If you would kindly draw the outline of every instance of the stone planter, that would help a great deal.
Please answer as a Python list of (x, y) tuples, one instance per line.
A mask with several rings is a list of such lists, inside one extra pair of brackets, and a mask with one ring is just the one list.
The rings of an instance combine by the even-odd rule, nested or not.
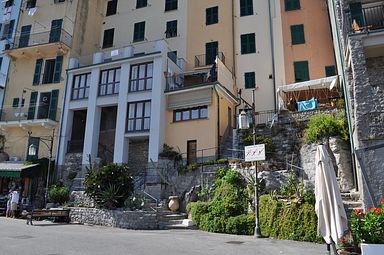
[(174, 212), (178, 211), (178, 210), (180, 206), (179, 201), (179, 197), (177, 196), (171, 196), (170, 195), (169, 200), (168, 206), (171, 211)]
[(361, 245), (362, 255), (376, 255), (383, 254), (384, 252), (384, 244), (370, 244), (362, 243)]

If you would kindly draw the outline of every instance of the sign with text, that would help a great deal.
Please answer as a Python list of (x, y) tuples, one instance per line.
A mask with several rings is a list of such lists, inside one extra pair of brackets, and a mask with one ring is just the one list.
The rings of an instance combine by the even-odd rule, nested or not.
[(261, 161), (266, 159), (265, 154), (265, 144), (259, 144), (257, 145), (245, 146), (245, 160), (246, 162), (257, 161)]

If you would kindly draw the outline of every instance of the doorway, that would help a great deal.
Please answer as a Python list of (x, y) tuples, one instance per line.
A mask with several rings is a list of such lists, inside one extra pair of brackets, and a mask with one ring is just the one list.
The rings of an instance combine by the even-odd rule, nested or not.
[(187, 142), (187, 163), (188, 165), (192, 164), (196, 164), (197, 162), (197, 141), (195, 140), (191, 140)]

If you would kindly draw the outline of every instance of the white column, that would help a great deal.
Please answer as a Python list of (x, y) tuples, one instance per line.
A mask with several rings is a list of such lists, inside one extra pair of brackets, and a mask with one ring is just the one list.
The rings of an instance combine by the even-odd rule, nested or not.
[(123, 64), (121, 67), (120, 88), (119, 90), (118, 103), (117, 116), (115, 137), (114, 156), (114, 163), (128, 163), (128, 140), (124, 136), (126, 131), (127, 111), (128, 90), (129, 84), (130, 64)]
[(157, 163), (158, 159), (158, 155), (162, 147), (164, 142), (165, 122), (165, 98), (164, 94), (165, 84), (165, 79), (163, 74), (163, 70), (165, 70), (165, 62), (163, 62), (164, 57), (158, 57), (154, 59), (153, 70), (153, 80), (151, 104), (151, 112), (150, 131), (149, 142), (148, 157), (148, 161), (152, 160)]
[(73, 74), (69, 73), (66, 78), (69, 81), (66, 88), (65, 89), (66, 97), (64, 101), (63, 99), (62, 105), (63, 113), (61, 121), (62, 122), (61, 126), (62, 130), (60, 131), (61, 135), (58, 139), (60, 139), (60, 147), (58, 148), (57, 155), (57, 159), (58, 165), (64, 165), (65, 161), (65, 157), (67, 150), (67, 144), (71, 137), (71, 132), (73, 120), (73, 111), (69, 111), (69, 106), (71, 98), (71, 91), (73, 79)]
[(82, 160), (82, 165), (89, 164), (89, 155), (91, 155), (91, 159), (95, 159), (97, 156), (99, 137), (100, 124), (101, 112), (101, 108), (96, 105), (97, 98), (98, 92), (98, 85), (99, 81), (100, 69), (96, 68), (92, 70), (91, 77), (91, 82), (89, 95), (87, 109), (87, 115), (85, 132), (83, 153)]

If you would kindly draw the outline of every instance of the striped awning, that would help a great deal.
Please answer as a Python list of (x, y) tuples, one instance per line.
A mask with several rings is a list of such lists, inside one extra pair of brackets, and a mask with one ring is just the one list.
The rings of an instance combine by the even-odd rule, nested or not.
[(28, 165), (24, 163), (16, 162), (1, 162), (0, 165), (0, 177), (8, 177), (15, 178), (32, 177), (38, 175), (41, 169), (39, 164), (30, 164)]

